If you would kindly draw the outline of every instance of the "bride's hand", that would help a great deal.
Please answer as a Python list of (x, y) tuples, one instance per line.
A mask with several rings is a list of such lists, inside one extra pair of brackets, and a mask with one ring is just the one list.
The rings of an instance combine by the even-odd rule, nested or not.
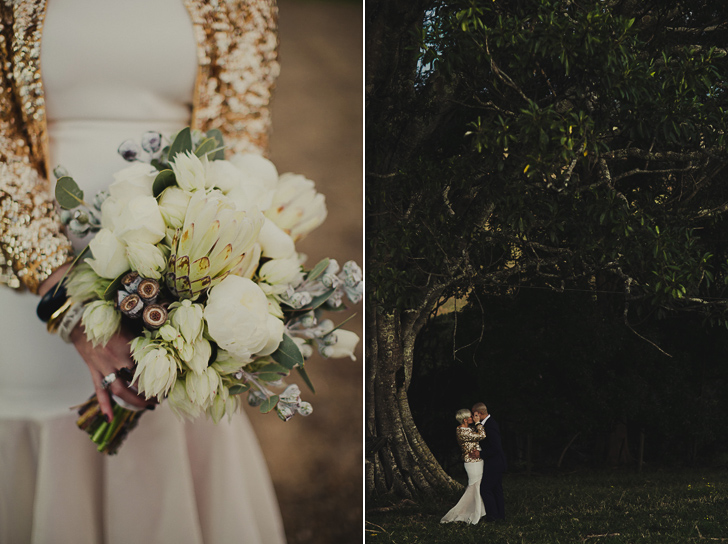
[[(79, 324), (72, 332), (70, 337), (75, 347), (88, 366), (101, 411), (109, 421), (113, 418), (113, 411), (110, 398), (110, 392), (131, 405), (141, 408), (148, 408), (156, 405), (156, 400), (147, 401), (128, 388), (126, 381), (117, 378), (108, 389), (104, 389), (101, 384), (104, 377), (125, 367), (133, 369), (134, 363), (130, 355), (130, 348), (129, 343), (133, 337), (123, 331), (112, 337), (105, 347), (98, 346), (94, 348), (86, 338), (83, 325)], [(38, 292), (41, 296), (62, 279), (71, 264), (66, 264), (53, 272), (39, 287)]]
[(156, 400), (145, 400), (129, 388), (125, 380), (118, 378), (105, 390), (102, 386), (102, 381), (104, 377), (126, 367), (132, 369), (134, 365), (130, 355), (130, 342), (134, 336), (122, 331), (113, 336), (105, 346), (94, 346), (86, 338), (83, 326), (79, 324), (71, 333), (71, 340), (79, 353), (86, 363), (89, 369), (101, 411), (106, 415), (108, 420), (113, 419), (113, 411), (110, 398), (110, 393), (135, 407), (146, 408), (156, 405)]
[(478, 423), (480, 420), (480, 414), (477, 412), (473, 412), (472, 416), (474, 423)]

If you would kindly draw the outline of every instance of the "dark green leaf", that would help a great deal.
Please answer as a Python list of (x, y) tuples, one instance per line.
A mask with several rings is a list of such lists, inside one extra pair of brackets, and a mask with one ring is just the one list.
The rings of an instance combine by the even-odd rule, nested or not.
[(263, 413), (267, 413), (274, 409), (279, 399), (278, 395), (273, 395), (267, 399), (263, 401), (263, 402), (260, 406), (260, 411)]
[(55, 197), (62, 209), (72, 209), (85, 204), (83, 199), (84, 193), (70, 176), (64, 176), (59, 178), (55, 187)]
[(283, 339), (278, 348), (271, 356), (273, 360), (289, 370), (298, 365), (303, 365), (303, 357), (296, 343), (288, 335), (284, 334)]
[(156, 177), (153, 183), (153, 197), (158, 198), (164, 190), (168, 187), (176, 185), (176, 178), (173, 170), (169, 169), (165, 169), (160, 172)]
[(303, 366), (303, 365), (296, 367), (296, 369), (306, 384), (312, 392), (312, 393), (316, 393), (313, 385), (310, 379)]
[(221, 131), (217, 129), (211, 129), (207, 131), (206, 136), (210, 138), (214, 138), (217, 143), (217, 151), (213, 154), (207, 157), (211, 160), (222, 160), (225, 158), (224, 151), (225, 144), (224, 143), (224, 139)]
[(169, 152), (169, 161), (173, 162), (177, 154), (192, 151), (192, 139), (190, 127), (186, 127), (178, 133), (170, 147)]

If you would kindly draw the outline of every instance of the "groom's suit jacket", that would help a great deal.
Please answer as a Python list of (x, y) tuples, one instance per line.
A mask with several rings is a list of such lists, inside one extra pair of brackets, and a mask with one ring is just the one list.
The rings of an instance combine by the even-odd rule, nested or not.
[(506, 458), (502, 446), (500, 431), (497, 423), (491, 415), (483, 424), (487, 436), (480, 442), (481, 448), (481, 457), (486, 465), (490, 466), (494, 469), (505, 471), (507, 468)]

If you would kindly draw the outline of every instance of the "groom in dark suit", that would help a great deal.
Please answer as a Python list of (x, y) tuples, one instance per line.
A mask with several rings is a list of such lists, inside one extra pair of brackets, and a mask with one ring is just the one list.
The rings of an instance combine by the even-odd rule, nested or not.
[(502, 481), (502, 477), (507, 467), (498, 424), (489, 414), (485, 404), (479, 402), (473, 406), (472, 411), (480, 413), (481, 417), (479, 424), (483, 426), (487, 437), (480, 442), (481, 449), (480, 458), (484, 461), (483, 474), (480, 485), (480, 491), (486, 513), (486, 521), (505, 520), (505, 514)]

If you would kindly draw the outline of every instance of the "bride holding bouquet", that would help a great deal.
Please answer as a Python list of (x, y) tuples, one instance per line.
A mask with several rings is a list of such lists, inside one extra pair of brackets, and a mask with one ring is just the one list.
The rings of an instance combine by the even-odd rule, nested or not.
[[(274, 169), (253, 157), (266, 153), (270, 95), (278, 69), (276, 50), (276, 8), (271, 2), (257, 0), (216, 2), (175, 0), (89, 3), (78, 0), (27, 1), (0, 8), (5, 65), (0, 150), (3, 280), (10, 288), (0, 290), (3, 347), (0, 364), (0, 496), (14, 498), (0, 502), (0, 542), (280, 542), (285, 541), (276, 501), (264, 461), (244, 414), (234, 413), (230, 424), (215, 425), (203, 417), (184, 423), (173, 415), (165, 398), (171, 387), (139, 395), (126, 384), (143, 382), (121, 372), (144, 358), (130, 356), (129, 341), (136, 334), (120, 328), (101, 340), (93, 331), (105, 325), (61, 298), (57, 286), (73, 259), (72, 244), (77, 252), (88, 242), (81, 214), (64, 218), (72, 233), (70, 241), (62, 229), (52, 201), (52, 170), (60, 163), (88, 196), (114, 186), (127, 196), (140, 176), (116, 153), (120, 143), (133, 140), (153, 129), (170, 139), (189, 125), (202, 133), (219, 129), (229, 158), (236, 154), (268, 171), (260, 176), (278, 177)], [(107, 422), (116, 416), (111, 404), (147, 411), (115, 457), (102, 456), (76, 427), (76, 416), (67, 409), (85, 400), (93, 390)], [(113, 245), (100, 236), (92, 250), (99, 277), (110, 277)], [(277, 258), (262, 240), (258, 245), (262, 260)], [(267, 355), (276, 348), (268, 340), (256, 353)], [(159, 148), (148, 138), (140, 144), (145, 152)], [(131, 241), (124, 246), (127, 261), (133, 262)], [(45, 331), (55, 329), (68, 344)], [(134, 217), (119, 217), (133, 227)], [(29, 291), (45, 295), (40, 303)], [(184, 175), (175, 171), (178, 184)]]

